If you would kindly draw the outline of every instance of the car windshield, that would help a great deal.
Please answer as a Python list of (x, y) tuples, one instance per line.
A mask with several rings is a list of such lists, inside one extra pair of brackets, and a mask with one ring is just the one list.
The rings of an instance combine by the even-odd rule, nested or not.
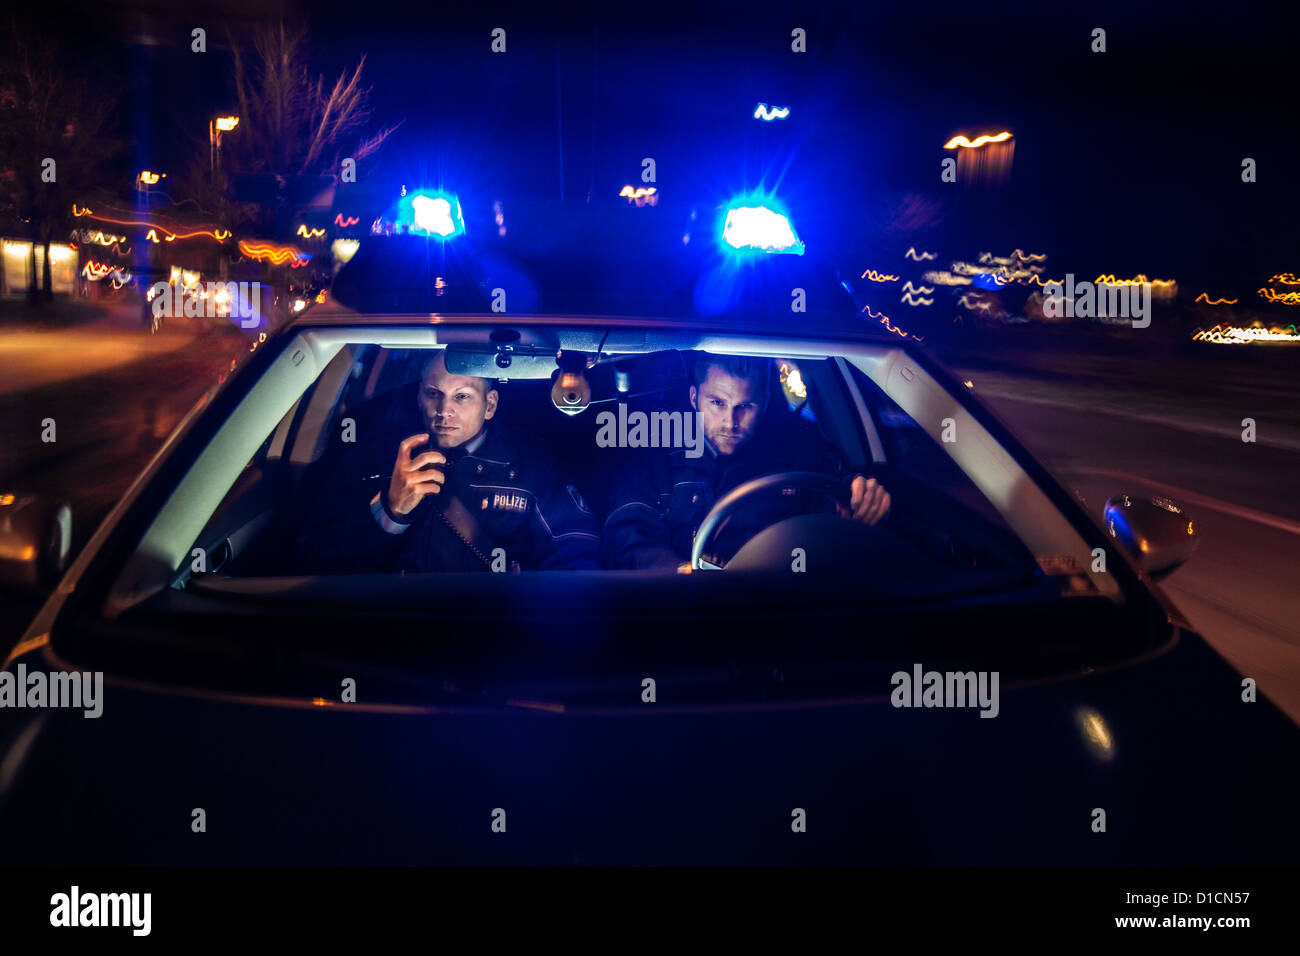
[[(519, 333), (499, 328), (441, 348), (349, 343), (335, 353), (260, 443), (191, 542), (172, 578), (173, 587), (220, 589), (259, 579), (356, 580), (358, 576), (513, 574), (713, 575), (752, 572), (782, 573), (794, 588), (806, 578), (858, 580), (858, 593), (886, 600), (1037, 591), (1049, 596), (1095, 591), (1077, 561), (1045, 560), (1070, 546), (1052, 541), (1067, 533), (1017, 518), (987, 475), (1008, 467), (986, 451), (964, 458), (949, 448), (960, 413), (922, 423), (880, 387), (885, 367), (903, 358), (897, 349), (859, 348), (857, 356), (732, 349), (620, 350), (607, 329), (589, 351), (503, 346)], [(925, 375), (931, 392), (904, 400), (937, 407), (952, 398)]]

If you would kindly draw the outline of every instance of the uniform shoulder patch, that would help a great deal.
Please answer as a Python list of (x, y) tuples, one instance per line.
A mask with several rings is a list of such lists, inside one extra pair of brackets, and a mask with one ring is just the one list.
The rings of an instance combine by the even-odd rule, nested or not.
[[(509, 511), (519, 513), (527, 512), (532, 507), (532, 499), (530, 495), (515, 489), (493, 490), (490, 501), (490, 506), (493, 511)], [(488, 504), (489, 499), (484, 497), (484, 505)]]

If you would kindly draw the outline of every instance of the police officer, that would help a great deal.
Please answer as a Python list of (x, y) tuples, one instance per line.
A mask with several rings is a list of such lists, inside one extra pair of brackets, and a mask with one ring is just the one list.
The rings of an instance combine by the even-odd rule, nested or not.
[[(498, 408), (499, 394), (487, 379), (448, 373), (441, 350), (426, 364), (419, 387), (418, 403), (422, 429), (399, 440), (389, 430), (378, 450), (348, 455), (332, 470), (298, 546), (305, 564), (347, 571), (460, 571), (590, 569), (599, 568), (599, 534), (593, 515), (574, 485), (565, 485), (545, 453), (491, 422)], [(359, 458), (386, 462), (376, 475)], [(358, 471), (368, 479), (358, 483)]]
[[(705, 435), (705, 454), (691, 459), (683, 448), (658, 453), (648, 462), (639, 459), (620, 480), (604, 530), (604, 559), (608, 567), (627, 569), (663, 569), (687, 572), (695, 531), (716, 501), (736, 486), (763, 475), (787, 471), (807, 471), (847, 478), (847, 467), (838, 450), (824, 439), (810, 423), (791, 415), (766, 416), (772, 371), (768, 360), (703, 354), (698, 359), (689, 396)], [(735, 513), (725, 530), (714, 539), (719, 552), (705, 557), (715, 564), (769, 524), (789, 514), (789, 503), (768, 501)], [(891, 496), (875, 479), (856, 474), (851, 480), (850, 508), (836, 507), (842, 515), (875, 526), (890, 512)]]

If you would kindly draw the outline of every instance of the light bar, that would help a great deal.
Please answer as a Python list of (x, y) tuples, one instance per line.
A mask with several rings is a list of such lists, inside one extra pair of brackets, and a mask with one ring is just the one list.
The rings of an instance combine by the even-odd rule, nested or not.
[(805, 245), (797, 236), (789, 219), (784, 215), (766, 206), (737, 206), (728, 210), (723, 228), (723, 241), (734, 249), (803, 255)]

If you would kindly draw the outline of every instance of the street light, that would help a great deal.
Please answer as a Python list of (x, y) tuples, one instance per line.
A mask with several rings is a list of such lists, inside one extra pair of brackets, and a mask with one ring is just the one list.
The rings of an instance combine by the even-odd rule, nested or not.
[(166, 173), (157, 173), (146, 169), (141, 171), (138, 175), (135, 184), (137, 191), (143, 194), (143, 201), (146, 208), (150, 206), (151, 191), (150, 187), (159, 183), (161, 179), (166, 177)]
[(215, 171), (219, 163), (221, 140), (221, 133), (233, 131), (239, 123), (239, 117), (233, 116), (214, 117), (209, 123), (210, 155), (210, 173), (215, 178)]
[[(216, 169), (219, 163), (221, 140), (221, 133), (235, 130), (239, 122), (239, 116), (219, 116), (209, 120), (210, 156), (210, 175), (214, 185), (216, 181)], [(219, 256), (219, 275), (222, 281), (228, 279), (229, 269), (229, 260), (223, 248)], [(225, 206), (224, 202), (219, 202), (219, 208), (224, 210)]]

